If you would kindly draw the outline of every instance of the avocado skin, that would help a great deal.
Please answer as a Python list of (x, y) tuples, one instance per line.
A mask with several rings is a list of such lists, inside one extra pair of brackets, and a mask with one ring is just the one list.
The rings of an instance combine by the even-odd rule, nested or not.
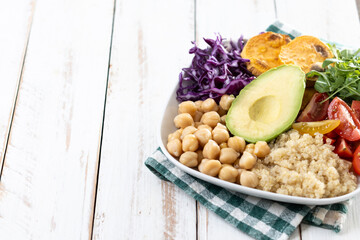
[[(289, 129), (296, 118), (300, 109), (306, 85), (305, 73), (298, 66), (292, 65), (284, 65), (271, 69), (264, 73), (243, 88), (232, 104), (228, 112), (226, 119), (226, 126), (233, 135), (243, 137), (247, 142), (268, 141), (272, 140), (285, 131)], [(279, 111), (279, 117), (271, 110), (275, 108), (275, 112)]]

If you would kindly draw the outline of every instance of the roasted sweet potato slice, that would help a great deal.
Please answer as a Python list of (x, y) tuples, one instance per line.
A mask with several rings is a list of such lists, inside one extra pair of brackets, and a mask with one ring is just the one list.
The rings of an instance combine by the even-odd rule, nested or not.
[(279, 54), (281, 47), (292, 41), (288, 35), (280, 34), (272, 32), (267, 32), (255, 36), (249, 39), (246, 44), (241, 54), (243, 58), (251, 59), (247, 66), (248, 70), (252, 72), (256, 76), (257, 76), (265, 72), (271, 68), (279, 66), (283, 64), (279, 58)]
[(319, 62), (323, 62), (325, 59), (333, 57), (333, 54), (327, 45), (325, 44), (317, 38), (312, 36), (298, 36), (288, 44), (282, 47), (280, 52), (279, 57), (282, 62), (286, 64), (294, 64), (299, 66), (306, 73), (310, 71), (313, 64)]

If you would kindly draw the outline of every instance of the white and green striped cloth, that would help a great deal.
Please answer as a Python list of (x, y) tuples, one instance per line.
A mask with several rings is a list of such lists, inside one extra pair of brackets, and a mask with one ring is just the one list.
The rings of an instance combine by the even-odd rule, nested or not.
[[(162, 152), (159, 147), (145, 162), (145, 165), (157, 176), (163, 180), (169, 181), (173, 183), (208, 209), (221, 217), (230, 224), (252, 237), (261, 240), (272, 239), (270, 240), (286, 239), (290, 236), (300, 223), (305, 223), (339, 232), (345, 219), (350, 201), (341, 203), (323, 206), (311, 206), (283, 203), (254, 197), (231, 191), (198, 179), (184, 172), (171, 163)], [(300, 33), (287, 27), (280, 22), (276, 22), (267, 28), (267, 31), (289, 34), (292, 38), (300, 35)]]
[(157, 176), (163, 180), (169, 181), (173, 183), (208, 209), (221, 217), (226, 221), (255, 239), (263, 240), (268, 239), (276, 240), (281, 239), (288, 239), (300, 223), (305, 223), (333, 230), (339, 232), (346, 217), (349, 202), (342, 203), (323, 206), (310, 206), (282, 203), (250, 196), (228, 190), (196, 178), (182, 171), (169, 161), (159, 148), (146, 160), (145, 165)]

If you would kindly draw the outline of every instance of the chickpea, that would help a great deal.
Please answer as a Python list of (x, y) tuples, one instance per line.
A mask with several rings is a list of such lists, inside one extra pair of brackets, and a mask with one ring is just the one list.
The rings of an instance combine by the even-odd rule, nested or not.
[(238, 173), (238, 175), (236, 179), (236, 183), (241, 184), (240, 181), (241, 176), (242, 172), (246, 171), (248, 170), (242, 169), (237, 169)]
[(220, 100), (219, 105), (225, 110), (229, 110), (230, 107), (232, 103), (235, 98), (234, 95), (223, 95)]
[(217, 129), (222, 129), (227, 130), (226, 126), (224, 124), (218, 123), (214, 129), (214, 130)]
[(242, 153), (244, 151), (246, 144), (245, 140), (243, 138), (236, 136), (232, 136), (234, 137), (229, 138), (228, 142), (228, 146), (232, 148), (238, 152)]
[(191, 134), (192, 134), (198, 130), (193, 126), (189, 126), (185, 128), (184, 128), (182, 132), (182, 134), (180, 138), (182, 141), (186, 135)]
[(178, 112), (181, 113), (188, 113), (192, 116), (196, 116), (195, 115), (197, 108), (194, 102), (190, 101), (185, 101), (179, 104)]
[(170, 141), (167, 144), (167, 149), (171, 155), (175, 157), (179, 157), (182, 153), (182, 145), (180, 140), (178, 139), (174, 139)]
[(215, 101), (214, 99), (210, 98), (209, 98), (204, 101), (203, 102), (201, 106), (202, 111), (205, 112), (216, 111), (218, 110), (218, 106)]
[(221, 168), (221, 163), (217, 160), (215, 160), (203, 159), (199, 165), (198, 167), (199, 171), (205, 174), (212, 176), (217, 176)]
[(246, 145), (245, 150), (243, 150), (252, 154), (254, 154), (255, 144), (251, 144), (253, 143)]
[(212, 132), (212, 134), (213, 140), (214, 140), (219, 144), (224, 143), (222, 142), (227, 142), (229, 138), (229, 132), (227, 130), (219, 128), (215, 128)]
[(185, 152), (180, 156), (179, 161), (186, 166), (190, 167), (194, 167), (198, 166), (198, 154), (195, 152)]
[(248, 187), (254, 188), (257, 187), (257, 186), (259, 182), (258, 176), (254, 173), (246, 170), (241, 173), (240, 180), (241, 185)]
[(195, 101), (195, 106), (197, 107), (197, 111), (203, 112), (202, 111), (201, 106), (203, 102), (202, 100), (197, 100), (199, 101)]
[(224, 148), (220, 150), (220, 155), (219, 159), (221, 163), (226, 164), (233, 164), (235, 162), (239, 155), (240, 154), (233, 149), (231, 148)]
[(239, 173), (237, 169), (236, 169), (232, 166), (228, 164), (224, 164), (220, 170), (218, 176), (221, 179), (230, 182), (235, 182)]
[(220, 116), (226, 115), (227, 111), (225, 110), (221, 107), (219, 107), (219, 109), (217, 111)]
[(226, 114), (220, 117), (220, 123), (226, 125), (226, 117), (227, 115)]
[(174, 118), (175, 127), (176, 126), (178, 128), (184, 128), (188, 126), (192, 126), (194, 123), (192, 116), (188, 113), (182, 113), (178, 115)]
[(203, 159), (204, 159), (203, 155), (202, 150), (200, 150), (200, 149), (195, 152), (198, 154), (198, 159), (197, 157), (198, 163), (199, 164), (200, 164), (202, 160)]
[(220, 149), (227, 148), (228, 147), (226, 142), (224, 142), (219, 145), (220, 147)]
[(185, 152), (190, 151), (194, 152), (198, 149), (199, 145), (198, 141), (194, 134), (188, 134), (183, 138), (182, 145), (182, 150)]
[(208, 143), (209, 140), (213, 138), (212, 137), (211, 133), (208, 129), (204, 128), (197, 130), (194, 134), (198, 140), (199, 144), (203, 147), (206, 143)]
[(201, 119), (201, 122), (204, 124), (208, 125), (213, 128), (220, 122), (220, 118), (219, 114), (215, 111), (212, 111), (204, 113)]
[(168, 135), (168, 142), (169, 142), (174, 139), (180, 139), (180, 138), (182, 134), (183, 129), (179, 129), (174, 132)]
[(210, 126), (203, 124), (201, 125), (199, 125), (198, 128), (199, 130), (204, 128), (210, 130), (208, 131), (212, 132), (212, 128)]
[(200, 122), (201, 118), (203, 114), (202, 112), (198, 111), (196, 111), (195, 116), (194, 114), (193, 118), (195, 122)]
[(260, 158), (264, 158), (266, 156), (270, 153), (270, 148), (266, 142), (264, 141), (260, 141), (256, 142), (254, 150), (254, 154), (258, 157)]
[(247, 169), (251, 169), (255, 165), (257, 160), (256, 156), (246, 151), (244, 151), (242, 156), (241, 157), (239, 161), (239, 164), (240, 168)]
[(207, 144), (204, 146), (203, 151), (203, 156), (208, 159), (218, 159), (218, 158), (220, 154), (220, 148), (216, 142), (212, 140), (209, 140)]

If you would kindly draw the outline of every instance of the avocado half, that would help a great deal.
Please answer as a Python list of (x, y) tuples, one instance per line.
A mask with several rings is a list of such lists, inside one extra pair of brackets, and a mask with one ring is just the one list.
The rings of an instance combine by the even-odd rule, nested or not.
[(233, 102), (226, 116), (226, 125), (232, 134), (244, 138), (247, 142), (269, 141), (288, 129), (292, 124), (298, 115), (301, 105), (306, 85), (305, 74), (300, 67), (292, 65), (283, 65), (269, 70), (258, 77), (242, 89), (239, 94)]

